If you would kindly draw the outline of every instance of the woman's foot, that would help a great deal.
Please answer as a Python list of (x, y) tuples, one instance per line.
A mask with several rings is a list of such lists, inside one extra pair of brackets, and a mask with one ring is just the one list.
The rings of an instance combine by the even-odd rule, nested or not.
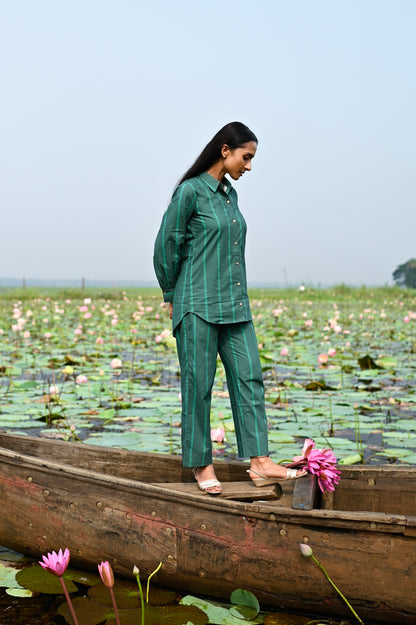
[(201, 467), (197, 467), (193, 470), (195, 478), (198, 484), (198, 486), (202, 491), (207, 493), (211, 495), (221, 495), (222, 489), (220, 482), (216, 478), (214, 469), (212, 464), (204, 466)]
[(302, 477), (308, 473), (304, 470), (297, 470), (289, 469), (272, 461), (269, 456), (258, 456), (256, 457), (251, 457), (251, 463), (250, 468), (248, 471), (250, 478), (258, 485), (265, 485), (273, 483), (273, 480), (276, 481), (288, 479), (295, 479), (299, 477)]

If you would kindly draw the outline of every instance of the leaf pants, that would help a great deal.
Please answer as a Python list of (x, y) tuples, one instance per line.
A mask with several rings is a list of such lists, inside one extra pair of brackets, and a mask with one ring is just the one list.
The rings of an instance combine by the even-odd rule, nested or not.
[(252, 322), (224, 324), (213, 324), (192, 313), (187, 313), (175, 330), (175, 335), (181, 371), (182, 417), (182, 451), (184, 467), (206, 466), (212, 463), (212, 447), (210, 433), (211, 392), (214, 381), (218, 354), (222, 361), (225, 370), (235, 428), (239, 457), (268, 455), (267, 424), (264, 401), (264, 387), (256, 337)]

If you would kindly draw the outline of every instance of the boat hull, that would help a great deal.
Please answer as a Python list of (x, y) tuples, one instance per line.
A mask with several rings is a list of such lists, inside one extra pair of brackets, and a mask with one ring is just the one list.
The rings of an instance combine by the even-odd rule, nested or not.
[[(416, 516), (363, 510), (333, 510), (330, 498), (324, 502), (328, 509), (294, 510), (290, 506), (294, 483), (285, 483), (283, 497), (277, 501), (241, 501), (210, 497), (201, 493), (190, 482), (183, 491), (177, 488), (177, 482), (190, 480), (189, 472), (182, 470), (179, 458), (56, 442), (0, 435), (0, 493), (3, 512), (0, 517), (0, 544), (37, 557), (50, 551), (68, 547), (71, 552), (71, 564), (93, 569), (101, 560), (109, 560), (117, 574), (131, 578), (134, 564), (145, 574), (149, 574), (161, 561), (164, 565), (157, 575), (157, 583), (177, 590), (227, 599), (236, 587), (250, 589), (263, 605), (323, 614), (348, 615), (349, 611), (313, 561), (300, 555), (299, 543), (310, 543), (315, 555), (364, 621), (405, 625), (416, 624)], [(244, 464), (218, 463), (216, 472), (223, 481), (241, 482), (245, 479)], [(358, 485), (381, 478), (380, 468), (371, 471), (346, 469), (343, 476), (353, 475)], [(161, 473), (170, 477), (172, 483), (160, 481)], [(408, 469), (406, 483), (416, 478)], [(355, 488), (365, 497), (364, 488)], [(142, 471), (143, 480), (136, 479)]]

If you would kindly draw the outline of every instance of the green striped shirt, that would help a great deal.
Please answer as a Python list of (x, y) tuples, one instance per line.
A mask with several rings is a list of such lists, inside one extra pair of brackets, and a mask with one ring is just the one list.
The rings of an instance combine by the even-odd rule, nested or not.
[(205, 172), (197, 177), (187, 180), (177, 188), (165, 213), (155, 242), (154, 255), (154, 268), (165, 302), (173, 302), (173, 329), (178, 325), (186, 313), (193, 312), (211, 323), (232, 323), (252, 320), (248, 299), (245, 262), (246, 223), (238, 207), (236, 191), (225, 177), (222, 183)]

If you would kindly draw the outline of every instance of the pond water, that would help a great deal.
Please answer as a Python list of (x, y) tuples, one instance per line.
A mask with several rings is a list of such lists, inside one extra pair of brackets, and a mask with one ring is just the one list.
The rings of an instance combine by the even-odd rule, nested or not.
[[(201, 620), (201, 615), (197, 613), (193, 621), (191, 615), (182, 616), (174, 611), (176, 607), (183, 610), (192, 609), (185, 606), (193, 604), (203, 606), (208, 602), (211, 610), (209, 624), (238, 625), (243, 622), (249, 625), (259, 625), (263, 623), (270, 625), (350, 625), (350, 621), (328, 617), (320, 620), (317, 616), (278, 612), (260, 612), (257, 618), (242, 620), (229, 613), (230, 606), (203, 598), (191, 597), (184, 599), (185, 607), (177, 605), (181, 595), (151, 587), (150, 602), (156, 605), (159, 597), (164, 605), (161, 619), (150, 611), (147, 615), (146, 622), (150, 625), (185, 625), (193, 623), (203, 625), (208, 622), (206, 618)], [(71, 620), (68, 614), (65, 618), (57, 612), (67, 605), (62, 594), (47, 594), (36, 591), (33, 596), (23, 598), (9, 595), (5, 587), (0, 587), (0, 625), (67, 625)], [(115, 580), (115, 588), (118, 608), (122, 625), (140, 625), (140, 608), (132, 609), (132, 595), (136, 593), (138, 605), (138, 590), (129, 582)], [(111, 607), (105, 608), (98, 606), (96, 614), (91, 608), (82, 609), (81, 604), (76, 604), (77, 598), (82, 598), (90, 591), (88, 586), (78, 584), (79, 591), (71, 594), (80, 625), (114, 625), (114, 619), (100, 621), (99, 616), (100, 612), (111, 612)], [(4, 586), (4, 566), (21, 570), (25, 567), (33, 567), (35, 563), (22, 557), (22, 563), (18, 555), (4, 547), (0, 547), (0, 581)], [(108, 590), (100, 582), (93, 589), (100, 587), (95, 593), (95, 600), (99, 605), (101, 597), (107, 596)], [(18, 586), (9, 576), (8, 582), (14, 589)], [(128, 591), (123, 601), (123, 588), (126, 583)], [(177, 601), (172, 605), (172, 595)], [(104, 604), (110, 607), (110, 601)], [(217, 621), (214, 614), (220, 617)], [(127, 604), (131, 608), (126, 610)], [(85, 572), (85, 576), (91, 575)]]
[[(161, 304), (158, 290), (143, 289), (114, 294), (93, 292), (81, 294), (50, 292), (7, 294), (0, 299), (0, 428), (4, 431), (148, 451), (180, 454), (180, 418), (179, 369), (167, 309)], [(341, 464), (357, 457), (368, 464), (416, 464), (416, 337), (416, 300), (413, 293), (392, 289), (344, 289), (281, 291), (264, 290), (250, 293), (264, 377), (271, 453), (275, 460), (289, 459), (299, 453), (305, 438), (313, 438), (319, 447), (331, 447)], [(1, 590), (0, 625), (36, 623), (62, 624), (62, 618), (54, 616), (56, 597), (12, 598)], [(216, 457), (233, 458), (237, 455), (234, 429), (223, 367), (219, 363), (214, 385), (211, 426), (225, 428), (225, 440), (213, 444)]]

